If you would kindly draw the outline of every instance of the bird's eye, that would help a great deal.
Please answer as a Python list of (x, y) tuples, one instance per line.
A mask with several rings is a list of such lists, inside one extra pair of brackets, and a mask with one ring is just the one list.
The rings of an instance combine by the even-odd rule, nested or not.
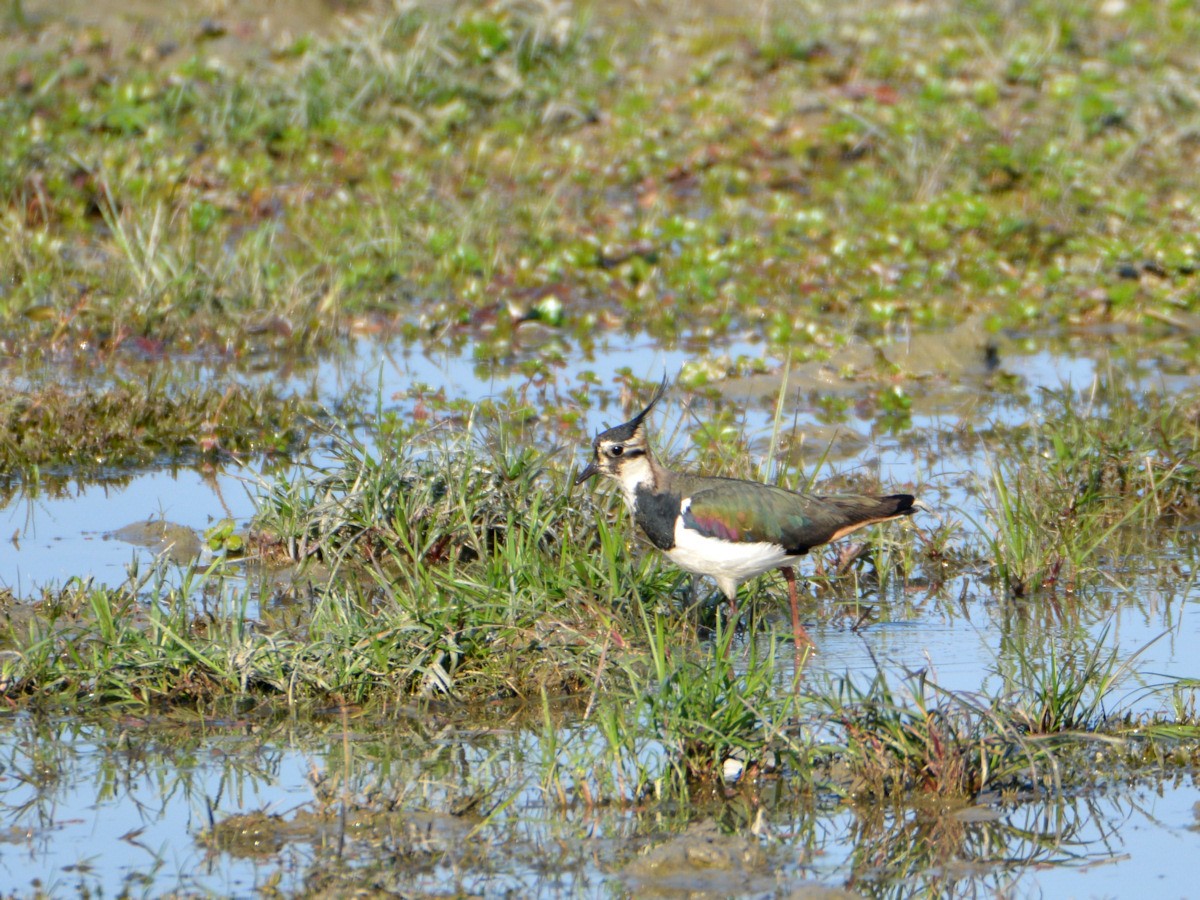
[(622, 455), (624, 449), (623, 445), (614, 445), (609, 448), (608, 453), (611, 457), (618, 457)]

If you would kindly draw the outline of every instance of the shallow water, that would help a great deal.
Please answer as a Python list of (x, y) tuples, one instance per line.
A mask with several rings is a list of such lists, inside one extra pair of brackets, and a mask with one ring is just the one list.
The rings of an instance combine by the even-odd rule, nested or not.
[[(1195, 845), (1200, 790), (1192, 783), (1122, 785), (1115, 779), (1085, 794), (1010, 801), (988, 796), (972, 807), (867, 809), (787, 801), (765, 784), (756, 810), (734, 804), (689, 821), (666, 810), (645, 813), (557, 808), (538, 788), (540, 745), (534, 733), (518, 726), (413, 728), (410, 722), (357, 724), (344, 743), (337, 720), (300, 726), (257, 721), (183, 724), (130, 719), (115, 726), (36, 720), (21, 713), (0, 721), (0, 756), (6, 775), (0, 786), (0, 878), (10, 890), (40, 886), (46, 893), (157, 893), (166, 886), (185, 892), (245, 895), (273, 884), (287, 892), (328, 886), (335, 876), (371, 872), (372, 883), (418, 893), (499, 893), (514, 890), (533, 896), (655, 896), (784, 895), (796, 885), (822, 885), (893, 896), (932, 891), (949, 897), (997, 891), (1013, 896), (1120, 896), (1150, 884), (1157, 896), (1188, 896), (1192, 890), (1190, 867), (1178, 864)], [(493, 808), (476, 810), (462, 800), (476, 790)], [(324, 793), (314, 786), (313, 772), (326, 777)]]
[[(243, 896), (278, 879), (281, 890), (311, 888), (340, 870), (386, 865), (395, 890), (437, 892), (663, 896), (786, 893), (794, 884), (836, 886), (880, 894), (1126, 895), (1151, 884), (1158, 895), (1188, 895), (1192, 879), (1176, 862), (1195, 842), (1197, 789), (1190, 779), (1155, 785), (1104, 781), (1085, 795), (983, 801), (972, 810), (864, 812), (829, 802), (764, 801), (761, 813), (723, 824), (716, 834), (665, 813), (563, 810), (539, 790), (541, 737), (522, 723), (356, 724), (343, 744), (340, 723), (174, 723), (129, 719), (118, 726), (36, 719), (22, 712), (0, 720), (0, 881), (17, 890), (157, 893), (167, 888)], [(942, 585), (900, 585), (852, 592), (853, 601), (817, 597), (813, 607), (843, 611), (809, 626), (818, 647), (810, 677), (871, 679), (880, 666), (896, 678), (923, 670), (930, 681), (954, 691), (1000, 693), (1012, 665), (1004, 638), (1014, 628), (1024, 629), (1032, 644), (1067, 652), (1102, 639), (1133, 671), (1108, 702), (1126, 711), (1156, 712), (1169, 700), (1154, 688), (1168, 678), (1192, 677), (1200, 635), (1195, 533), (1165, 537), (1154, 566), (1135, 559), (1066, 613), (1004, 597), (977, 573), (958, 574)], [(983, 517), (977, 489), (987, 469), (987, 449), (958, 450), (944, 439), (958, 424), (1018, 424), (1036, 416), (1039, 391), (1088, 387), (1098, 373), (1124, 372), (1131, 382), (1168, 390), (1194, 385), (1199, 378), (1158, 346), (1131, 358), (1090, 344), (1024, 341), (1008, 346), (1001, 363), (1021, 389), (993, 394), (979, 372), (959, 371), (914, 391), (911, 426), (891, 432), (852, 415), (840, 428), (856, 436), (819, 475), (870, 469), (883, 484), (920, 484), (925, 498), (969, 533)], [(133, 473), (127, 482), (83, 486), (68, 497), (21, 498), (0, 511), (0, 532), (16, 539), (0, 546), (0, 584), (23, 596), (75, 576), (121, 584), (131, 564), (151, 566), (164, 548), (131, 544), (116, 535), (122, 526), (159, 518), (199, 532), (226, 517), (246, 525), (265, 477), (250, 468), (203, 475), (190, 470)], [(409, 414), (414, 384), (426, 383), (473, 401), (531, 388), (524, 376), (497, 373), (484, 379), (469, 355), (435, 357), (362, 341), (353, 356), (319, 372), (323, 397), (359, 386), (379, 391), (384, 409)], [(592, 373), (677, 371), (696, 354), (646, 345), (602, 346), (558, 372), (555, 384), (562, 391)], [(341, 773), (349, 761), (356, 793), (370, 782), (395, 802), (390, 813), (365, 812), (343, 838), (339, 816), (325, 817), (309, 772)], [(724, 386), (752, 435), (769, 435), (775, 392), (748, 379)], [(688, 429), (704, 412), (669, 400), (657, 414), (662, 445), (683, 453)], [(473, 791), (513, 802), (486, 823), (476, 811), (454, 816), (455, 799)], [(213, 824), (248, 814), (247, 836), (211, 841), (203, 837)], [(697, 842), (716, 855), (709, 869), (670, 862)], [(594, 737), (587, 725), (567, 716), (559, 737), (582, 742)], [(622, 414), (610, 400), (589, 413), (589, 431)], [(816, 417), (797, 400), (799, 426), (817, 428)], [(718, 351), (732, 356), (753, 354), (754, 344), (732, 345)], [(657, 869), (633, 864), (640, 853), (662, 861)], [(914, 525), (929, 532), (938, 521), (923, 516)], [(849, 627), (867, 610), (865, 627)]]

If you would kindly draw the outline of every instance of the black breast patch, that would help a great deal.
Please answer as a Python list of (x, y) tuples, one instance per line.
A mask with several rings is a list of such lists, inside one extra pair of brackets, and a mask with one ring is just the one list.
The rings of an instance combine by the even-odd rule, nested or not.
[(675, 524), (681, 507), (681, 495), (672, 493), (656, 494), (644, 487), (639, 486), (635, 493), (635, 520), (654, 546), (663, 551), (667, 551), (675, 547)]

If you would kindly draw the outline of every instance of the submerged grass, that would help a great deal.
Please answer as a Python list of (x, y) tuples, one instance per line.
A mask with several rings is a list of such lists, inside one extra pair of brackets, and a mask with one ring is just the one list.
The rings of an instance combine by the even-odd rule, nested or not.
[(1124, 569), (1124, 558), (1145, 548), (1152, 530), (1197, 517), (1200, 482), (1195, 461), (1200, 444), (1200, 417), (1194, 396), (1167, 398), (1156, 392), (1136, 392), (1121, 375), (1111, 373), (1081, 394), (1068, 387), (1047, 395), (1034, 424), (1002, 438), (991, 460), (990, 502), (984, 508), (989, 527), (985, 529), (1000, 581), (1016, 598), (1062, 590), (1070, 593), (1095, 580), (1103, 569), (1112, 579)]
[(841, 738), (821, 749), (822, 770), (837, 781), (847, 795), (860, 801), (913, 794), (946, 798), (973, 797), (985, 791), (1039, 784), (1038, 765), (1054, 763), (1052, 754), (1028, 741), (1012, 707), (1001, 701), (993, 701), (942, 691), (922, 672), (909, 677), (898, 690), (880, 673), (864, 688), (848, 677), (838, 679), (821, 697), (825, 715)]

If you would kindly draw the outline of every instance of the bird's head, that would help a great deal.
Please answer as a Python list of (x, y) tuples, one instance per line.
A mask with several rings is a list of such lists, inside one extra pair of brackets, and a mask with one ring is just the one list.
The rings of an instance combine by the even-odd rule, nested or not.
[(667, 390), (668, 383), (665, 377), (645, 408), (629, 421), (605, 430), (594, 439), (592, 459), (576, 478), (575, 484), (579, 484), (596, 475), (602, 475), (624, 483), (641, 481), (652, 472), (649, 460), (650, 452), (643, 421)]

